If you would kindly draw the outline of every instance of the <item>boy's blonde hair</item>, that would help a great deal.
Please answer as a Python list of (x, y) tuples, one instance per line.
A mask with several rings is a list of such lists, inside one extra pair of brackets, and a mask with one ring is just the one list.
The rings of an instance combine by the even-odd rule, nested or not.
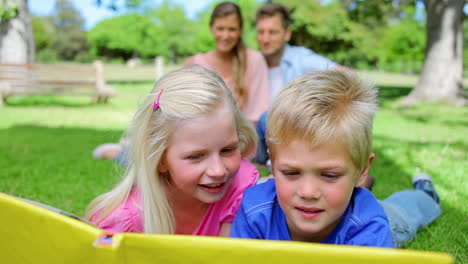
[(360, 173), (365, 167), (372, 149), (372, 121), (377, 108), (377, 91), (375, 87), (361, 80), (356, 74), (346, 70), (327, 70), (310, 72), (300, 76), (289, 83), (277, 96), (268, 114), (267, 125), (267, 143), (273, 158), (275, 150), (274, 144), (287, 144), (296, 139), (310, 141), (310, 148), (331, 140), (335, 140), (344, 143), (355, 166)]
[[(170, 234), (175, 232), (173, 212), (166, 195), (166, 186), (170, 180), (168, 175), (159, 174), (158, 168), (171, 136), (181, 121), (188, 120), (204, 115), (216, 110), (221, 104), (227, 104), (232, 110), (236, 124), (242, 157), (255, 150), (257, 139), (255, 131), (252, 125), (239, 110), (229, 89), (217, 74), (198, 65), (190, 65), (167, 74), (158, 81), (149, 95), (139, 108), (133, 118), (131, 126), (127, 132), (130, 139), (131, 150), (128, 156), (129, 164), (124, 179), (112, 190), (99, 196), (91, 202), (87, 209), (86, 215), (89, 220), (94, 214), (99, 213), (98, 222), (102, 219), (120, 204), (126, 200), (133, 187), (138, 186), (142, 199), (143, 225), (145, 233), (153, 233)], [(152, 108), (160, 93), (159, 106), (156, 110)]]

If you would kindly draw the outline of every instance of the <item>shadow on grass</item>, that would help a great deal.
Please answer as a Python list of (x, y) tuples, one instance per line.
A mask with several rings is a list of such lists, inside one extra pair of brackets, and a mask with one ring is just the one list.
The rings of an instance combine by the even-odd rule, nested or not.
[(52, 106), (56, 106), (74, 108), (95, 107), (103, 105), (102, 103), (98, 104), (93, 103), (91, 96), (65, 96), (47, 95), (41, 96), (35, 95), (30, 96), (16, 96), (8, 98), (7, 99), (4, 107), (30, 107), (45, 106), (47, 107)]
[(151, 80), (112, 80), (107, 82), (109, 83), (107, 84), (114, 85), (148, 85), (152, 86), (153, 85), (155, 81)]
[(456, 263), (463, 263), (468, 259), (465, 248), (467, 236), (466, 211), (464, 205), (468, 197), (464, 188), (463, 175), (459, 170), (463, 170), (463, 158), (468, 149), (468, 143), (460, 140), (450, 144), (450, 148), (456, 151), (450, 151), (433, 160), (422, 160), (418, 155), (427, 151), (438, 152), (446, 147), (447, 142), (443, 141), (433, 141), (425, 143), (408, 140), (402, 140), (384, 136), (374, 136), (374, 150), (377, 155), (370, 173), (377, 179), (373, 192), (378, 199), (384, 199), (394, 192), (413, 188), (411, 181), (413, 168), (421, 168), (421, 172), (428, 173), (432, 177), (441, 197), (442, 215), (427, 227), (422, 229), (417, 233), (416, 238), (406, 244), (405, 248), (421, 250), (448, 252), (456, 256)]
[(379, 90), (379, 98), (382, 102), (383, 101), (391, 99), (394, 99), (408, 95), (411, 91), (413, 87), (405, 86), (378, 86)]
[(79, 215), (83, 215), (85, 206), (97, 195), (110, 189), (121, 175), (121, 168), (111, 161), (93, 159), (92, 152), (95, 147), (102, 143), (118, 141), (123, 132), (118, 130), (101, 130), (82, 128), (71, 128), (61, 127), (55, 128), (32, 125), (22, 125), (0, 130), (0, 147), (1, 151), (0, 166), (3, 170), (0, 174), (0, 191), (10, 194), (34, 200), (66, 210)]
[[(461, 109), (454, 108), (450, 109), (444, 113), (437, 112), (431, 111), (430, 107), (426, 107), (426, 108), (420, 111), (415, 110), (403, 109), (399, 110), (399, 115), (401, 116), (410, 122), (425, 124), (429, 123), (434, 124), (438, 124), (443, 126), (454, 127), (468, 127), (468, 119), (462, 117), (461, 113), (456, 113), (454, 112)], [(455, 121), (454, 118), (459, 118)], [(455, 113), (452, 116), (451, 113)], [(468, 110), (466, 113), (468, 114)]]

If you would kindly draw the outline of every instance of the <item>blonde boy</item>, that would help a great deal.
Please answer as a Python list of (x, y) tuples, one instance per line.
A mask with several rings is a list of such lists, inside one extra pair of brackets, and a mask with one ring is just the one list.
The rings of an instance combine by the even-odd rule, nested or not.
[[(269, 232), (273, 239), (340, 244), (359, 244), (392, 247), (392, 237), (388, 221), (383, 209), (373, 195), (364, 188), (354, 188), (367, 177), (374, 155), (371, 151), (371, 138), (372, 120), (377, 108), (377, 92), (373, 87), (362, 82), (352, 74), (343, 71), (329, 70), (308, 73), (295, 79), (282, 90), (273, 105), (268, 116), (267, 142), (272, 160), (272, 168), (275, 181), (271, 181), (259, 186), (270, 190), (263, 192), (274, 196), (265, 203), (257, 205), (254, 198), (252, 206), (248, 204), (248, 192), (242, 205), (246, 217), (261, 213), (263, 208), (273, 208), (273, 214), (285, 215), (274, 219), (284, 219), (283, 225), (279, 220), (278, 225)], [(256, 197), (261, 197), (257, 190)]]
[[(375, 155), (371, 150), (372, 120), (377, 108), (377, 92), (374, 87), (361, 81), (356, 75), (348, 71), (328, 70), (307, 73), (295, 79), (282, 90), (271, 107), (267, 122), (267, 143), (271, 157), (274, 179), (250, 188), (245, 192), (241, 207), (234, 221), (230, 237), (284, 240), (367, 246), (393, 247), (392, 234), (388, 218), (383, 208), (385, 201), (380, 202), (367, 190), (357, 186), (365, 180)], [(421, 209), (420, 203), (430, 204), (431, 208), (439, 207), (437, 202), (424, 192), (417, 190), (395, 192), (396, 200), (404, 197), (410, 203), (414, 202), (414, 211), (419, 212), (427, 209)], [(408, 219), (421, 219), (421, 223), (427, 218), (425, 214), (414, 216), (409, 215), (396, 220), (402, 223)], [(433, 187), (429, 179), (418, 179), (418, 184)], [(397, 205), (393, 204), (392, 208), (400, 209)], [(422, 224), (415, 222), (418, 229)], [(410, 238), (402, 238), (403, 242)], [(404, 214), (404, 207), (400, 213)]]
[(372, 151), (372, 120), (377, 109), (377, 90), (372, 86), (363, 82), (351, 71), (335, 70), (327, 70), (307, 73), (290, 82), (277, 96), (268, 114), (267, 141), (272, 163), (273, 179), (249, 188), (244, 194), (241, 206), (234, 220), (230, 237), (301, 241), (351, 245), (385, 247), (402, 246), (415, 235), (418, 229), (429, 224), (440, 215), (439, 197), (429, 176), (425, 174), (416, 175), (413, 179), (414, 189), (397, 192), (380, 202), (367, 190), (359, 186), (368, 176), (369, 170), (375, 155)]

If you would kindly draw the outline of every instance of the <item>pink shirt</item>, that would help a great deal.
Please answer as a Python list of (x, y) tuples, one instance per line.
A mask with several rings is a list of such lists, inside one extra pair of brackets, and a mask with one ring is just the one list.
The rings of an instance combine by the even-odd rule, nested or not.
[[(255, 166), (242, 159), (241, 164), (238, 172), (229, 186), (223, 198), (219, 201), (210, 205), (196, 230), (191, 235), (197, 235), (218, 236), (222, 223), (232, 223), (235, 216), (240, 206), (245, 189), (255, 184), (259, 176), (259, 174)], [(141, 194), (138, 188), (133, 188), (127, 200), (122, 204), (116, 207), (113, 211), (97, 224), (98, 227), (114, 233), (129, 232), (134, 232), (143, 233), (143, 213), (140, 206), (142, 201)], [(96, 222), (97, 214), (92, 217), (92, 222)]]
[[(260, 52), (250, 49), (246, 49), (247, 65), (245, 77), (245, 81), (248, 91), (248, 98), (246, 104), (242, 107), (242, 111), (250, 121), (257, 122), (263, 112), (267, 110), (269, 102), (268, 79), (268, 68), (264, 58)], [(191, 57), (190, 62), (194, 64), (198, 64), (216, 72), (212, 65), (209, 64), (206, 53), (200, 53)], [(231, 76), (228, 78), (222, 78), (230, 88), (234, 87), (234, 81)]]

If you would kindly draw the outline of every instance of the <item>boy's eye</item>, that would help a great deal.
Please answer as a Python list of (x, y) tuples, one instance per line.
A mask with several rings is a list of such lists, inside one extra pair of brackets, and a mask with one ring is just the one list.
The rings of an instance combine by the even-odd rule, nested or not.
[(324, 177), (329, 180), (334, 180), (339, 178), (340, 176), (339, 174), (333, 173), (324, 173), (323, 172), (322, 177)]
[(279, 171), (284, 175), (287, 176), (295, 176), (300, 175), (300, 172), (295, 170), (287, 170), (283, 171)]

